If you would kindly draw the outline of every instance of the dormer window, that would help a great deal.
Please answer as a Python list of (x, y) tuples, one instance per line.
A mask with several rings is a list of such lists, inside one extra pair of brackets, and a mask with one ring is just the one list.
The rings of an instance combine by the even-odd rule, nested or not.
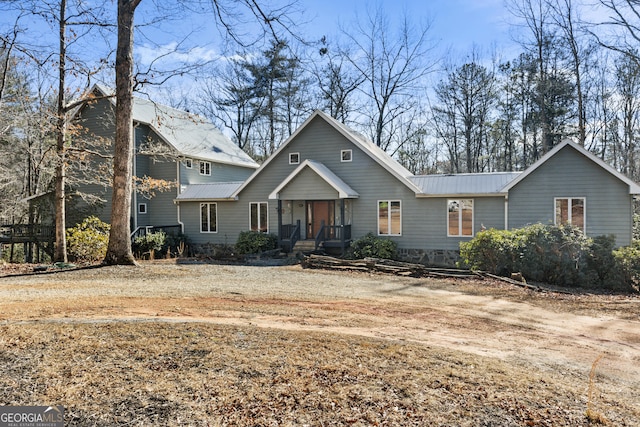
[(341, 162), (351, 162), (352, 160), (352, 150), (350, 149), (344, 149), (346, 150), (341, 150)]
[(294, 153), (289, 153), (289, 164), (299, 164), (300, 162), (300, 154), (296, 152)]
[(200, 175), (210, 176), (211, 174), (211, 164), (210, 162), (202, 161), (200, 163)]

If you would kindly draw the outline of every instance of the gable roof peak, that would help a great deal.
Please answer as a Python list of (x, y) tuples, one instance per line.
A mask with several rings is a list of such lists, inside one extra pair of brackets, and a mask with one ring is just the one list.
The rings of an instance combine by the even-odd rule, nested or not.
[(615, 177), (629, 186), (629, 194), (640, 194), (640, 186), (635, 182), (611, 166), (599, 157), (571, 139), (566, 138), (531, 165), (516, 178), (505, 186), (502, 191), (507, 192), (550, 159), (560, 151), (566, 148), (573, 149), (587, 158)]
[[(133, 121), (149, 127), (165, 142), (182, 156), (251, 168), (258, 168), (258, 164), (246, 153), (235, 144), (212, 123), (204, 117), (168, 106), (146, 99), (133, 96)], [(108, 101), (115, 106), (116, 100), (113, 96), (114, 90), (98, 83), (93, 86), (90, 93), (97, 92), (103, 96), (109, 97)]]
[(316, 119), (322, 119), (370, 157), (410, 189), (418, 195), (421, 191), (410, 179), (413, 174), (405, 168), (385, 152), (379, 147), (371, 142), (362, 135), (317, 108), (262, 164), (247, 180), (243, 186), (236, 191), (235, 196), (236, 196), (268, 166), (270, 162), (286, 149), (287, 146), (312, 122)]

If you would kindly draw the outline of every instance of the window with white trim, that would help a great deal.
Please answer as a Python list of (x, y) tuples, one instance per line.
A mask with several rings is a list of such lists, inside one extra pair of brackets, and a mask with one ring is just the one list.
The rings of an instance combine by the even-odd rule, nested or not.
[(217, 233), (217, 203), (200, 203), (200, 213), (201, 233)]
[(300, 153), (296, 152), (292, 153), (289, 153), (289, 164), (299, 164), (300, 162)]
[(193, 163), (192, 159), (188, 158), (187, 158), (183, 160), (183, 163), (186, 169), (192, 169), (193, 165)]
[(145, 203), (139, 203), (138, 206), (138, 213), (141, 214), (146, 214), (147, 212), (147, 204)]
[(210, 176), (211, 174), (211, 162), (205, 161), (200, 161), (200, 175)]
[(401, 235), (402, 224), (401, 217), (401, 201), (397, 200), (382, 200), (378, 202), (378, 235)]
[(555, 212), (555, 225), (568, 224), (579, 228), (585, 231), (585, 211), (586, 199), (583, 197), (578, 197), (574, 198), (569, 197), (565, 198), (554, 198)]
[(447, 201), (447, 235), (450, 237), (460, 237), (473, 236), (474, 224), (474, 215), (473, 213), (474, 199), (454, 199)]
[(350, 149), (344, 149), (346, 150), (341, 150), (341, 162), (351, 162), (352, 160), (352, 150)]
[(268, 202), (251, 202), (250, 205), (250, 231), (258, 231), (264, 233), (268, 233)]

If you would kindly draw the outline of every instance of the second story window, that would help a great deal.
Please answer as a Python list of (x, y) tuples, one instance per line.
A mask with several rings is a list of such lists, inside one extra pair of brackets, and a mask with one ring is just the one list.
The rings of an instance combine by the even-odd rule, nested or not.
[(211, 164), (210, 162), (202, 161), (200, 163), (200, 175), (204, 175), (209, 176), (211, 175)]
[(188, 159), (184, 159), (183, 162), (185, 166), (185, 168), (190, 169), (192, 169), (193, 165), (193, 163), (192, 159), (186, 158)]

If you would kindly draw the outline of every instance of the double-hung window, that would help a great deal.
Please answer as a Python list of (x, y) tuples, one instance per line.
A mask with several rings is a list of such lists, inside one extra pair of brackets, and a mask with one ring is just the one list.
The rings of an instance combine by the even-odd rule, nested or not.
[(200, 213), (201, 233), (217, 233), (217, 203), (200, 203)]
[(473, 207), (474, 203), (473, 199), (453, 199), (447, 201), (447, 229), (448, 236), (453, 237), (473, 236), (474, 222)]
[(398, 200), (382, 200), (378, 202), (378, 235), (401, 235), (401, 202)]
[(264, 233), (268, 233), (268, 202), (251, 202), (250, 205), (250, 231), (258, 231)]
[(200, 161), (200, 175), (204, 175), (209, 176), (211, 175), (211, 162), (205, 161)]
[(569, 224), (580, 229), (585, 230), (585, 209), (586, 201), (584, 197), (579, 197), (575, 198), (555, 198), (555, 225)]

